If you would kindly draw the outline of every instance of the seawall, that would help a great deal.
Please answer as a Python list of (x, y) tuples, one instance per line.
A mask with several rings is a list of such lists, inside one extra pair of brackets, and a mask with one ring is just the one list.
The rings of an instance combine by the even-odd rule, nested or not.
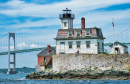
[(119, 70), (126, 70), (130, 69), (130, 54), (115, 54), (117, 55), (109, 54), (110, 55), (102, 54), (59, 54), (57, 55), (53, 55), (53, 70), (59, 72), (65, 72), (69, 70), (79, 69), (84, 68), (92, 68), (90, 69), (98, 68), (103, 70), (107, 70), (113, 68)]

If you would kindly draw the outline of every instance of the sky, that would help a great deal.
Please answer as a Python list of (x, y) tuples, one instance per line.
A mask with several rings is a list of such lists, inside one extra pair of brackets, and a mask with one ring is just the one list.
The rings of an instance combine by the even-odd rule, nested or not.
[[(112, 18), (114, 18), (114, 34), (127, 30), (127, 31), (114, 38), (116, 39), (114, 40), (125, 41), (123, 42), (129, 41), (130, 42), (129, 38), (130, 24), (130, 0), (79, 0), (0, 0), (0, 36), (1, 36), (9, 32), (14, 32), (18, 35), (20, 35), (36, 41), (45, 43), (46, 44), (55, 45), (56, 42), (55, 42), (54, 38), (56, 37), (58, 29), (61, 29), (61, 21), (59, 18), (59, 14), (63, 12), (61, 11), (66, 8), (71, 9), (73, 14), (75, 14), (75, 18), (73, 22), (74, 29), (75, 28), (81, 28), (81, 17), (85, 17), (85, 26), (86, 28), (90, 28), (95, 26), (102, 29), (103, 34), (106, 38), (105, 42), (109, 42), (113, 38), (107, 38), (113, 34), (112, 22)], [(37, 55), (39, 51), (35, 52), (18, 54), (16, 56), (16, 67), (21, 67), (25, 66), (30, 67), (35, 67), (36, 64), (37, 66)], [(0, 68), (7, 68), (8, 66), (8, 59), (7, 55), (3, 55), (5, 56), (0, 56)]]

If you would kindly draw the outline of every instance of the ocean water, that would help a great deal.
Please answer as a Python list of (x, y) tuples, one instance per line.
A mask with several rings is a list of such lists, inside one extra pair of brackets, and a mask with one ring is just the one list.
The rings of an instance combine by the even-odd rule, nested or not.
[(130, 80), (57, 80), (51, 79), (39, 80), (29, 79), (25, 79), (25, 76), (29, 74), (29, 73), (24, 74), (26, 73), (22, 74), (9, 74), (11, 75), (4, 74), (0, 74), (0, 84), (130, 84)]

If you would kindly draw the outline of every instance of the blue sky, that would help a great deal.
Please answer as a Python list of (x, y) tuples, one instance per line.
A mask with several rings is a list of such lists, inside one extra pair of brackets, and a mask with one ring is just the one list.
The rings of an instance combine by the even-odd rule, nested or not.
[[(53, 45), (55, 45), (55, 41), (52, 39), (56, 37), (56, 36), (58, 29), (60, 29), (61, 28), (60, 23), (59, 14), (63, 12), (61, 11), (67, 7), (73, 11), (71, 12), (75, 14), (74, 24), (74, 28), (80, 28), (81, 26), (81, 17), (85, 17), (86, 21), (86, 28), (94, 27), (95, 26), (101, 28), (103, 32), (104, 37), (107, 37), (112, 35), (112, 18), (114, 18), (115, 29), (115, 33), (118, 33), (127, 29), (130, 29), (130, 0), (97, 0), (99, 1), (91, 0), (0, 0), (0, 36), (1, 36), (6, 33), (10, 32), (14, 32), (18, 34), (37, 41), (47, 43)], [(31, 52), (33, 53), (29, 53), (17, 54), (17, 58), (16, 56), (17, 62), (16, 67), (21, 67), (25, 66), (30, 67), (34, 67), (37, 63), (37, 56), (36, 56), (38, 52)], [(7, 68), (7, 56), (1, 56), (0, 59), (0, 68)], [(125, 36), (120, 40), (125, 39), (129, 37), (125, 38)], [(34, 59), (30, 60), (29, 57)], [(107, 41), (110, 39), (106, 40)]]

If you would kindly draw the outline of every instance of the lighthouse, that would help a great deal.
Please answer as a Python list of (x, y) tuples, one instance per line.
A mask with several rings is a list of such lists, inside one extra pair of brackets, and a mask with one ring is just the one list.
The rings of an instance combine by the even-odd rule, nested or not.
[(62, 10), (62, 14), (59, 14), (59, 19), (61, 19), (61, 29), (73, 29), (73, 20), (75, 17), (75, 15), (71, 13), (71, 9), (70, 11), (67, 7), (65, 10)]
[(80, 53), (93, 53), (91, 54), (103, 53), (104, 51), (104, 41), (105, 37), (104, 39), (101, 29), (102, 28), (93, 27), (89, 28), (85, 28), (85, 19), (83, 16), (81, 19), (81, 28), (73, 28), (73, 19), (75, 19), (75, 15), (71, 13), (71, 9), (70, 11), (67, 7), (65, 10), (62, 10), (62, 14), (59, 14), (59, 19), (61, 19), (61, 29), (58, 29), (58, 32), (56, 38), (54, 38), (56, 41), (56, 54), (74, 53), (76, 53), (78, 51)]

